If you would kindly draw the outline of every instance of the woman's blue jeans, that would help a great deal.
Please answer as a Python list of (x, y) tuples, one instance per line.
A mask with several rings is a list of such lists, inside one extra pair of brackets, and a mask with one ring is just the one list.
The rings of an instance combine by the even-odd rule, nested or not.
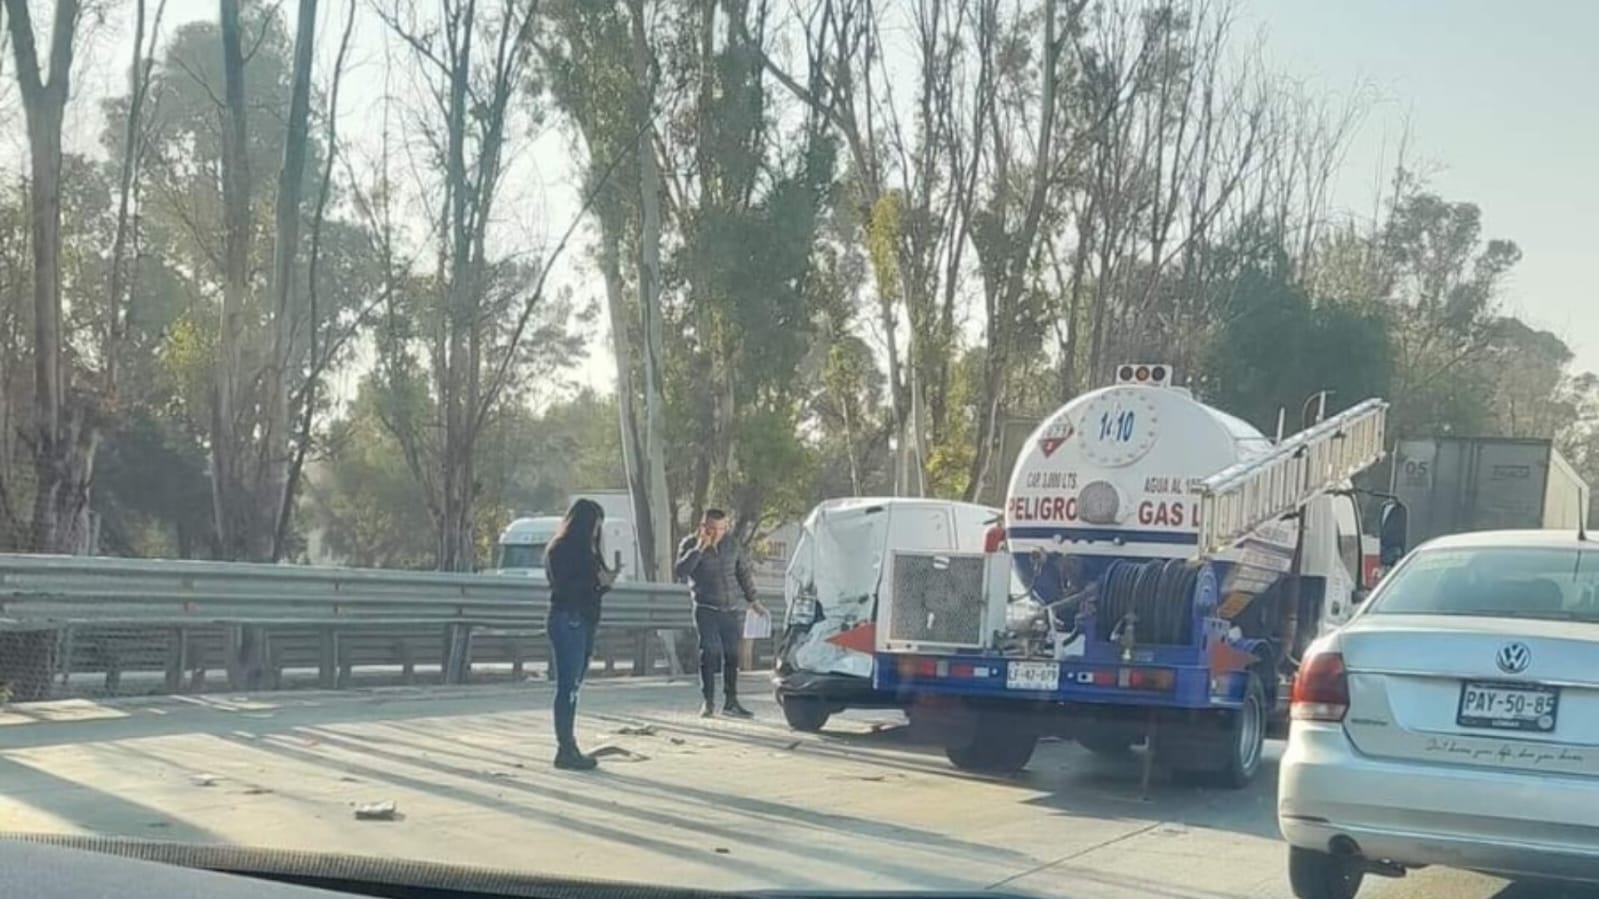
[(554, 703), (554, 725), (559, 744), (564, 747), (575, 746), (574, 728), (576, 708), (581, 685), (588, 670), (595, 637), (593, 625), (580, 613), (568, 610), (552, 610), (547, 620), (547, 630), (553, 650), (552, 661), (555, 668), (556, 691)]

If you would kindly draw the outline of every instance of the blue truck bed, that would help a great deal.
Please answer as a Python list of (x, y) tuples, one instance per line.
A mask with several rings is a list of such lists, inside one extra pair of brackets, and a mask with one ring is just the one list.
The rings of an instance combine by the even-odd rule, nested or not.
[(903, 695), (934, 694), (966, 697), (1185, 709), (1237, 708), (1242, 702), (1248, 678), (1229, 651), (1208, 652), (1200, 648), (1150, 646), (1135, 648), (1126, 661), (1119, 646), (1090, 640), (1081, 656), (1060, 661), (1014, 659), (976, 653), (939, 654), (907, 653), (878, 653), (875, 658), (874, 686), (880, 691)]

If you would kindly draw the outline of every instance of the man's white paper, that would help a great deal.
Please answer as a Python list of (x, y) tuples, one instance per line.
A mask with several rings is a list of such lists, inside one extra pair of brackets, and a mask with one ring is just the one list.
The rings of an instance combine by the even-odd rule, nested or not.
[(748, 639), (763, 639), (771, 636), (772, 630), (770, 614), (762, 614), (753, 609), (748, 609), (745, 614), (743, 630), (743, 638)]

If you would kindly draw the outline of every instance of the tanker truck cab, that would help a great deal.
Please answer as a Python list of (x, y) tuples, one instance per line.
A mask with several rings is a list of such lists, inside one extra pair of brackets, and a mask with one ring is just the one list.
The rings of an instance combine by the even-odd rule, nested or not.
[(559, 530), (562, 520), (561, 516), (534, 516), (515, 519), (503, 529), (496, 547), (496, 564), (490, 573), (517, 576), (545, 578), (545, 550), (548, 543)]
[(1004, 772), (1023, 768), (1041, 735), (1071, 737), (1095, 753), (1120, 754), (1143, 742), (1147, 759), (1181, 775), (1242, 787), (1258, 770), (1266, 731), (1286, 712), (1287, 687), (1304, 646), (1354, 613), (1361, 581), (1359, 511), (1349, 479), (1381, 456), (1385, 402), (1370, 399), (1277, 443), (1232, 415), (1199, 402), (1185, 388), (1173, 386), (1168, 365), (1122, 365), (1116, 384), (1078, 396), (1043, 421), (1017, 458), (1004, 507), (1005, 546), (997, 553), (893, 553), (881, 600), (874, 684), (922, 709), (937, 709), (947, 754), (959, 768)]

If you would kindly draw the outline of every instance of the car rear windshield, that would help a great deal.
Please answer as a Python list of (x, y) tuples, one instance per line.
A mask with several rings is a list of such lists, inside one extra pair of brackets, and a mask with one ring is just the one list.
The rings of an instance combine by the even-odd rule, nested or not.
[(1394, 571), (1392, 578), (1373, 599), (1373, 614), (1428, 614), (1573, 620), (1599, 623), (1599, 552), (1543, 548), (1441, 548), (1424, 550)]

